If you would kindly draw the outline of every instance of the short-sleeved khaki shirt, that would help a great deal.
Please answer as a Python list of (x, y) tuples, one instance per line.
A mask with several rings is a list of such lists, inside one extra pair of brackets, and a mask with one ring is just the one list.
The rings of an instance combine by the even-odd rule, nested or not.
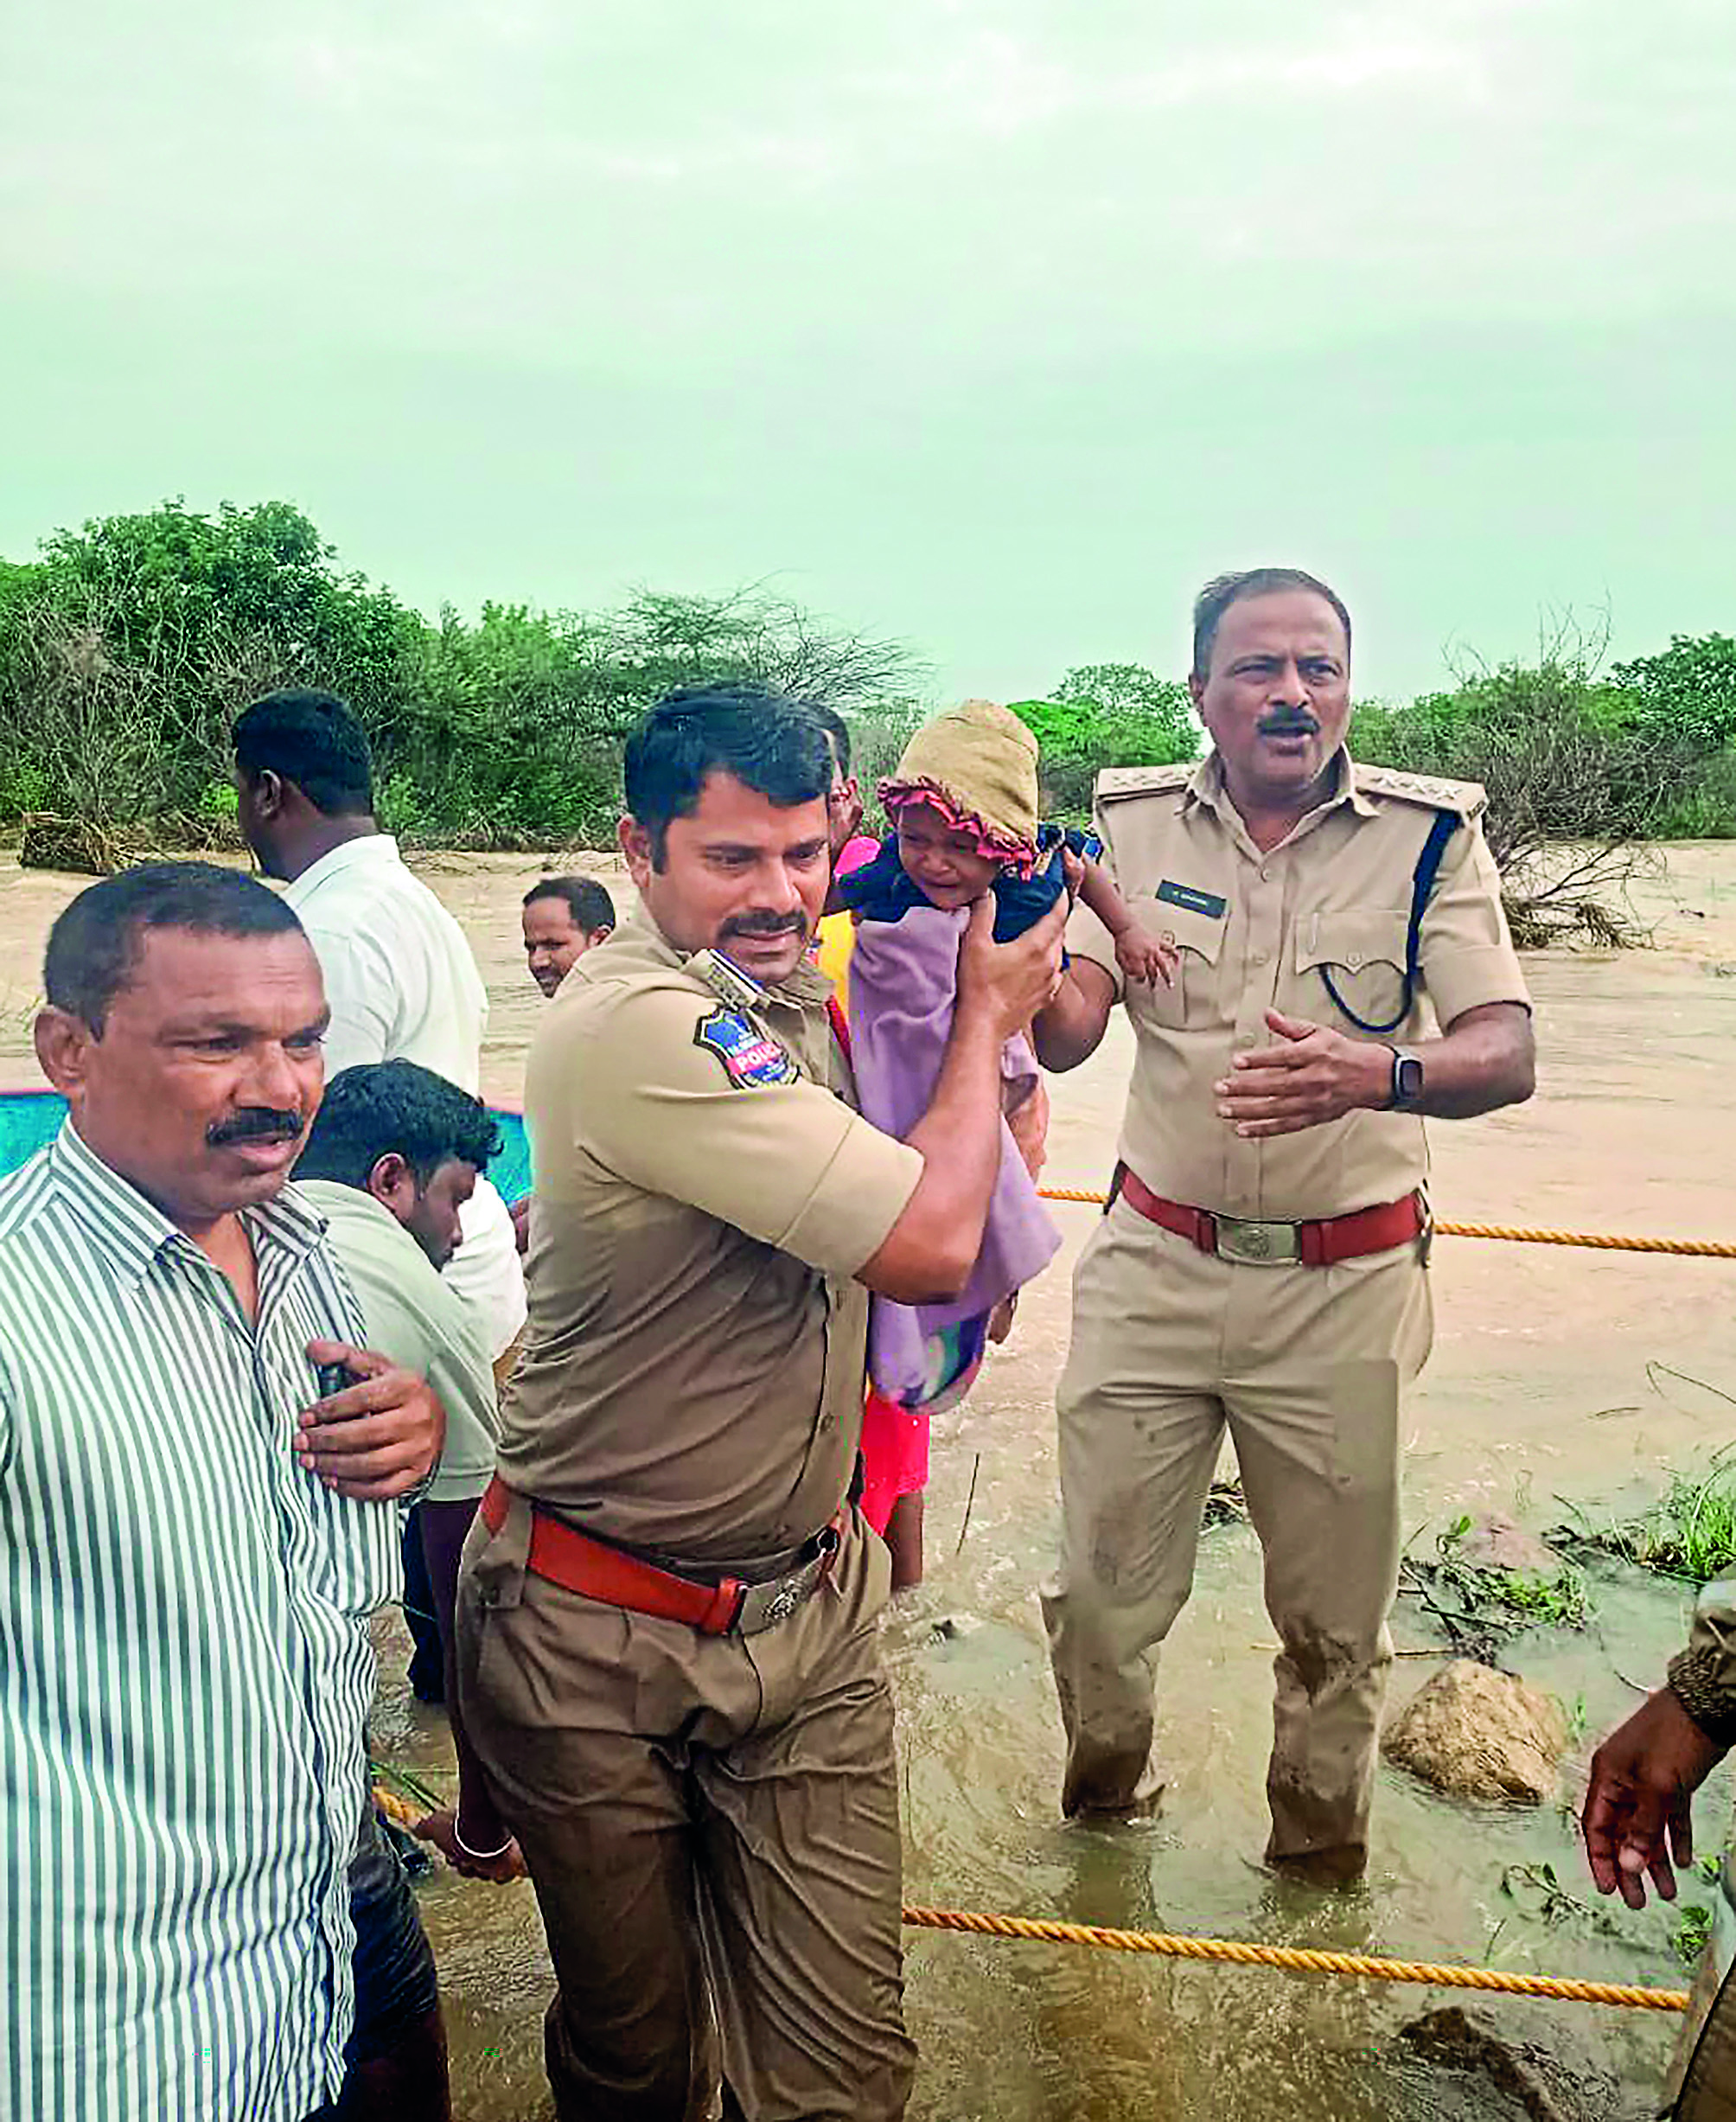
[(576, 965), (546, 1013), (529, 1054), (526, 1106), (536, 1179), (528, 1261), (529, 1319), (525, 1348), (504, 1397), (498, 1469), (506, 1483), (601, 1537), (679, 1562), (718, 1568), (757, 1562), (801, 1544), (827, 1522), (846, 1492), (859, 1441), (868, 1294), (854, 1277), (889, 1235), (921, 1178), (921, 1154), (864, 1121), (827, 1011), (827, 982), (811, 965), (738, 1008), (705, 982), (703, 958), (684, 959), (641, 912)]
[[(1082, 904), (1069, 921), (1068, 949), (1106, 968), (1126, 1003), (1138, 1042), (1120, 1153), (1128, 1166), (1160, 1196), (1232, 1216), (1290, 1220), (1330, 1217), (1398, 1198), (1424, 1181), (1428, 1163), (1423, 1122), (1416, 1115), (1363, 1111), (1287, 1136), (1244, 1141), (1217, 1114), (1213, 1085), (1229, 1072), (1234, 1054), (1277, 1043), (1264, 1022), (1267, 1008), (1357, 1037), (1407, 1045), (1479, 1005), (1529, 1000), (1501, 906), (1498, 875), (1480, 830), (1483, 793), (1477, 786), (1355, 766), (1341, 753), (1336, 794), (1303, 818), (1279, 847), (1262, 854), (1227, 796), (1216, 753), (1197, 766), (1107, 771), (1099, 777), (1095, 818), (1107, 868), (1139, 923), (1178, 944), (1181, 962), (1172, 987), (1123, 981), (1107, 932)], [(1421, 926), (1416, 991), (1403, 1020), (1382, 1034), (1356, 1025), (1386, 1025), (1401, 1008), (1414, 872), (1436, 815), (1443, 809), (1458, 813)]]

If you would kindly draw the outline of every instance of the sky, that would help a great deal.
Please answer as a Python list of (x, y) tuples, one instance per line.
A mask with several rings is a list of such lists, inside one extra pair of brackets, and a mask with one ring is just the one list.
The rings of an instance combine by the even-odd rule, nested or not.
[(1042, 695), (1073, 664), (1133, 660), (1179, 675), (1192, 592), (1227, 567), (1299, 564), (1335, 582), (1357, 619), (1357, 690), (1391, 698), (1441, 682), (1450, 666), (1526, 653), (1567, 616), (1622, 656), (1736, 623), (1736, 14), (1732, 0), (306, 0), (277, 10), (214, 0), (70, 0), (0, 20), (0, 554), (21, 559), (54, 527), (158, 502), (295, 501), (354, 566), (429, 612), (493, 598), (584, 610), (633, 587), (712, 591), (758, 581), (846, 625), (909, 642), (936, 694)]

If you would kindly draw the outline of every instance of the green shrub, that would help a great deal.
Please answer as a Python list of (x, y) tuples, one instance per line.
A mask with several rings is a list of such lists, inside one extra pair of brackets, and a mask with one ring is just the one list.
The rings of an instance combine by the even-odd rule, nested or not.
[(1199, 749), (1199, 733), (1187, 688), (1136, 665), (1082, 666), (1068, 672), (1051, 699), (1010, 703), (1039, 741), (1041, 800), (1045, 815), (1075, 823), (1090, 814), (1094, 778), (1102, 767), (1158, 765), (1191, 759)]

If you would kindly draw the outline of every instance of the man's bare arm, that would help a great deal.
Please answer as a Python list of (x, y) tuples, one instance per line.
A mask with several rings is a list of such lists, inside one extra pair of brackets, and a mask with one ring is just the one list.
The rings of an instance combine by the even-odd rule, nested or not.
[(1036, 1015), (1031, 1026), (1033, 1045), (1041, 1066), (1052, 1072), (1066, 1072), (1088, 1059), (1103, 1039), (1116, 998), (1114, 978), (1102, 966), (1075, 956), (1053, 1000)]
[[(1390, 1099), (1393, 1053), (1385, 1042), (1350, 1039), (1334, 1030), (1268, 1011), (1266, 1022), (1279, 1037), (1276, 1045), (1235, 1057), (1231, 1074), (1216, 1086), (1218, 1115), (1246, 1139), (1290, 1134), (1338, 1119), (1353, 1109), (1382, 1109)], [(1535, 1087), (1535, 1039), (1529, 1012), (1519, 1003), (1502, 1002), (1475, 1007), (1456, 1017), (1442, 1037), (1410, 1048), (1424, 1064), (1424, 1092), (1414, 1109), (1428, 1116), (1453, 1119), (1474, 1116), (1529, 1099)]]

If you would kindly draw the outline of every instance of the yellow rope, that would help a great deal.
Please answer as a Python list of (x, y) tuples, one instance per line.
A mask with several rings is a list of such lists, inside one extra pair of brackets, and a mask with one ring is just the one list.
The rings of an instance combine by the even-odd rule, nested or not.
[(424, 1811), (413, 1806), (406, 1800), (377, 1782), (373, 1787), (372, 1796), (376, 1807), (395, 1824), (407, 1831), (413, 1831), (424, 1816)]
[(1003, 1915), (906, 1906), (902, 1917), (907, 1927), (968, 1933), (999, 1938), (1069, 1944), (1182, 1959), (1470, 1990), (1673, 2012), (1687, 2011), (1689, 1992), (1567, 1979), (1462, 1965), (1410, 1962), (1359, 1955), (1016, 1918)]
[[(1736, 1243), (1624, 1236), (1617, 1234), (1579, 1232), (1553, 1229), (1438, 1221), (1433, 1225), (1435, 1235), (1522, 1243), (1676, 1256), (1736, 1259)], [(1044, 1199), (1102, 1206), (1107, 1197), (1101, 1192), (1078, 1189), (1040, 1188)]]
[[(1465, 1966), (1413, 1963), (1363, 1956), (1024, 1919), (987, 1914), (905, 1906), (902, 1914), (905, 1926), (1011, 1939), (1086, 1945), (1106, 1949), (1206, 1961), (1476, 1990), (1669, 2011), (1686, 2011), (1688, 1992), (1560, 1979)], [(386, 1817), (405, 1830), (414, 1830), (423, 1814), (397, 1793), (376, 1782), (372, 1793), (374, 1804)]]

